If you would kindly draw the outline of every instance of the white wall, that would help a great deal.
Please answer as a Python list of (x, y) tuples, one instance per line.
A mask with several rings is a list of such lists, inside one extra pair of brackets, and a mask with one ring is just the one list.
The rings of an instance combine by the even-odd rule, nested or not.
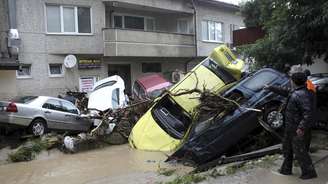
[(0, 70), (0, 95), (1, 99), (0, 100), (8, 100), (13, 97), (17, 95), (16, 84), (16, 71), (14, 70), (7, 71), (5, 70)]

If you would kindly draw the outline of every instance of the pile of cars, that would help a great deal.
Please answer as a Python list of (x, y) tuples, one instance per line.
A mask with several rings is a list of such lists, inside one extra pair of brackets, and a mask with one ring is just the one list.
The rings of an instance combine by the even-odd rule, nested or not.
[[(87, 132), (105, 122), (116, 122), (108, 127), (108, 134), (112, 133), (121, 134), (124, 141), (117, 142), (126, 142), (128, 136), (131, 147), (142, 150), (172, 152), (170, 159), (184, 160), (197, 164), (202, 164), (220, 157), (254, 131), (260, 128), (263, 122), (272, 130), (279, 134), (284, 129), (284, 119), (282, 111), (286, 98), (276, 95), (269, 91), (263, 89), (264, 85), (290, 86), (288, 76), (273, 69), (266, 68), (242, 77), (244, 62), (235, 56), (228, 47), (222, 45), (213, 50), (209, 57), (205, 59), (196, 66), (178, 82), (174, 85), (159, 74), (154, 74), (141, 77), (134, 82), (132, 90), (132, 96), (128, 100), (123, 79), (119, 76), (115, 75), (96, 82), (89, 96), (87, 114), (81, 114), (80, 110), (72, 103), (64, 99), (42, 96), (27, 96), (16, 98), (10, 101), (0, 101), (0, 122), (2, 127), (21, 127), (34, 135), (42, 135), (50, 130), (80, 132)], [(228, 110), (223, 107), (217, 110), (216, 115), (211, 114), (205, 115), (201, 118), (195, 118), (196, 111), (201, 102), (199, 100), (200, 94), (195, 91), (202, 92), (207, 91), (236, 102), (239, 106)], [(318, 106), (318, 119), (316, 127), (322, 129), (328, 129), (328, 108), (327, 104), (328, 98), (328, 74), (313, 74), (309, 78), (317, 88)], [(116, 114), (121, 112), (119, 121), (113, 121), (113, 117), (100, 117), (104, 114)], [(124, 129), (124, 134), (120, 133), (119, 129)], [(132, 114), (133, 118), (125, 117)], [(152, 104), (148, 108), (150, 100)]]

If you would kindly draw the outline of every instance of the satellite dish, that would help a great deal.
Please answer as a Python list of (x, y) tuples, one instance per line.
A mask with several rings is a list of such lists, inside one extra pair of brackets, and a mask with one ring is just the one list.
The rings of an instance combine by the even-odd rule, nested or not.
[(77, 61), (77, 58), (73, 55), (67, 55), (64, 60), (64, 66), (67, 68), (72, 68), (76, 65)]

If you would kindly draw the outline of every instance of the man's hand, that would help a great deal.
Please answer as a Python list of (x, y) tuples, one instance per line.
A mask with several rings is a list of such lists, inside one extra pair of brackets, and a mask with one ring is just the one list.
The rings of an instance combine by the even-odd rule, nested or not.
[(301, 137), (304, 136), (304, 130), (299, 128), (296, 130), (297, 136)]

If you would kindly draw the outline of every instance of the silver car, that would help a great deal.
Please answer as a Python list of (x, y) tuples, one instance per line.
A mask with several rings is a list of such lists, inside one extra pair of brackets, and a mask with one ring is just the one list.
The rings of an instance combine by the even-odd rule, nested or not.
[(52, 97), (42, 96), (25, 96), (16, 98), (9, 102), (0, 101), (0, 125), (3, 126), (18, 125), (27, 128), (28, 131), (34, 135), (42, 135), (50, 129), (54, 130), (83, 131), (88, 131), (92, 124), (90, 120), (86, 118), (82, 118), (78, 109), (70, 102), (66, 100)]

